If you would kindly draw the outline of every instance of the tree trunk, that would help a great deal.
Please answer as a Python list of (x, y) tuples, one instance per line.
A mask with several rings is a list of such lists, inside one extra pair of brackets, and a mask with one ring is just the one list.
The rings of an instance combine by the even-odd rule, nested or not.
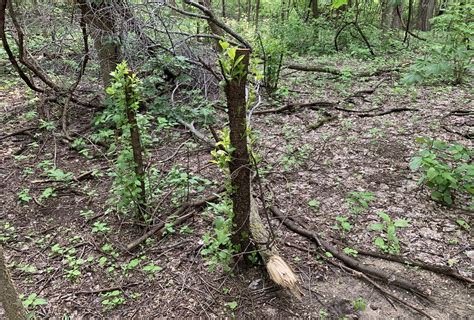
[(90, 0), (79, 0), (77, 1), (87, 23), (91, 29), (91, 35), (94, 40), (94, 46), (98, 55), (101, 73), (101, 76), (104, 87), (109, 87), (111, 79), (110, 73), (114, 71), (117, 65), (120, 61), (120, 39), (115, 29), (115, 18), (113, 14), (113, 4), (119, 5), (116, 0), (108, 4), (101, 2), (97, 4)]
[(256, 0), (255, 9), (255, 27), (258, 32), (259, 22), (260, 6), (260, 0)]
[(138, 210), (143, 218), (147, 210), (146, 197), (145, 174), (144, 164), (143, 157), (143, 149), (140, 136), (140, 133), (136, 117), (136, 111), (133, 106), (135, 103), (133, 96), (132, 85), (127, 78), (127, 84), (125, 88), (125, 106), (128, 123), (130, 127), (130, 136), (133, 155), (134, 162), (135, 166), (135, 172), (136, 176), (139, 181), (141, 190), (139, 195), (138, 202)]
[(247, 21), (251, 21), (251, 12), (252, 4), (251, 0), (247, 0)]
[(239, 246), (242, 253), (249, 249), (250, 242), (249, 218), (251, 205), (250, 180), (250, 174), (251, 174), (247, 141), (246, 99), (246, 90), (247, 76), (250, 52), (248, 49), (238, 49), (236, 54), (235, 61), (241, 56), (245, 56), (241, 62), (244, 66), (243, 75), (235, 79), (231, 79), (227, 81), (224, 89), (227, 101), (231, 145), (234, 149), (231, 155), (232, 159), (229, 165), (233, 190), (231, 196), (233, 203), (233, 226), (234, 226), (232, 238), (233, 243)]
[(221, 6), (222, 14), (222, 18), (224, 18), (225, 20), (226, 16), (226, 9), (225, 0), (221, 0)]
[(241, 17), (241, 0), (237, 0), (237, 21), (240, 21)]
[[(207, 20), (209, 28), (210, 29), (212, 34), (222, 37), (224, 36), (224, 33), (222, 29), (210, 20)], [(201, 3), (209, 10), (212, 12), (212, 0), (203, 0)], [(211, 41), (213, 41), (215, 50), (219, 52), (221, 51), (221, 47), (219, 43), (219, 40), (215, 39)]]
[(0, 294), (0, 303), (2, 304), (5, 311), (6, 318), (10, 320), (26, 320), (27, 318), (26, 312), (20, 299), (19, 299), (17, 291), (13, 283), (9, 272), (6, 266), (3, 247), (0, 244), (0, 283), (1, 287)]
[(317, 18), (319, 17), (319, 13), (318, 0), (311, 0), (311, 10), (313, 18)]
[(391, 22), (391, 28), (394, 29), (398, 29), (402, 28), (403, 24), (401, 20), (403, 17), (403, 5), (399, 5), (397, 6), (393, 6), (391, 12), (391, 17), (392, 15)]
[(418, 29), (422, 31), (427, 31), (431, 30), (431, 25), (429, 21), (435, 15), (436, 1), (437, 0), (420, 0), (418, 8), (417, 30)]

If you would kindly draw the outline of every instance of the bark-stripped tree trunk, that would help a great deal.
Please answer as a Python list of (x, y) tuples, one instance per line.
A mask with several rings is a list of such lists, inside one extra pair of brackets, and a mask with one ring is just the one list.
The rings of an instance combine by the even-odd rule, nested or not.
[(104, 87), (109, 87), (111, 79), (110, 73), (114, 71), (117, 65), (120, 61), (120, 44), (119, 37), (116, 31), (115, 20), (113, 13), (113, 5), (124, 5), (115, 0), (108, 3), (104, 1), (76, 0), (83, 14), (87, 24), (91, 27), (91, 35), (94, 40), (94, 46), (96, 49), (98, 55), (101, 73), (101, 76)]
[(430, 19), (434, 17), (435, 13), (436, 4), (436, 0), (420, 0), (418, 8), (417, 30), (418, 29), (422, 31), (427, 31), (431, 30), (431, 25), (429, 21)]
[(6, 318), (10, 320), (26, 320), (27, 318), (26, 312), (20, 299), (19, 299), (17, 291), (13, 283), (9, 272), (7, 268), (4, 256), (4, 251), (2, 246), (0, 244), (0, 303), (2, 304), (5, 311)]
[(224, 89), (227, 101), (231, 145), (234, 149), (231, 155), (232, 159), (229, 165), (233, 190), (231, 196), (233, 203), (233, 212), (234, 216), (233, 221), (234, 226), (232, 238), (233, 243), (240, 246), (240, 250), (244, 252), (248, 250), (250, 245), (250, 240), (249, 219), (251, 203), (250, 171), (249, 153), (247, 143), (246, 95), (246, 85), (250, 51), (247, 49), (238, 49), (235, 57), (236, 61), (240, 56), (245, 56), (241, 62), (244, 66), (244, 70), (242, 75), (235, 79), (230, 79), (227, 81)]

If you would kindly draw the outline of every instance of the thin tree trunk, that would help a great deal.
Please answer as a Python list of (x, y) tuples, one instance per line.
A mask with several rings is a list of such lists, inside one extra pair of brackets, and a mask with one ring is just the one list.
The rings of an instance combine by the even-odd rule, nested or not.
[(140, 184), (140, 192), (138, 202), (138, 209), (143, 218), (147, 210), (146, 194), (144, 161), (143, 160), (143, 148), (141, 142), (140, 133), (136, 117), (136, 111), (133, 107), (135, 101), (134, 101), (132, 89), (131, 85), (127, 80), (127, 84), (125, 88), (125, 106), (128, 123), (130, 127), (131, 144), (132, 148), (133, 156), (135, 167), (135, 173)]
[(251, 11), (252, 5), (251, 0), (247, 0), (247, 21), (251, 21)]
[[(402, 21), (401, 20), (403, 17), (403, 5), (399, 5), (397, 6), (393, 6), (391, 12), (392, 17), (391, 20), (391, 28), (394, 29), (398, 29), (402, 27), (403, 25)], [(398, 16), (398, 11), (401, 14), (399, 15)]]
[(115, 29), (115, 18), (113, 14), (113, 5), (123, 5), (114, 1), (108, 4), (102, 2), (98, 5), (94, 4), (94, 2), (89, 0), (79, 0), (77, 1), (87, 23), (92, 29), (91, 35), (94, 40), (94, 46), (98, 54), (101, 76), (104, 87), (109, 87), (111, 79), (110, 73), (114, 71), (117, 65), (120, 61), (121, 52), (120, 51), (120, 41)]
[(0, 303), (2, 304), (5, 311), (6, 318), (10, 320), (26, 320), (27, 318), (26, 312), (20, 299), (19, 299), (17, 291), (14, 285), (9, 272), (6, 265), (4, 254), (3, 246), (0, 245), (0, 287), (1, 285), (0, 294)]
[(259, 25), (259, 21), (260, 7), (260, 0), (256, 0), (255, 9), (255, 27), (258, 32)]
[(225, 0), (221, 0), (221, 4), (222, 16), (224, 18), (226, 18), (226, 9)]
[(233, 222), (234, 226), (232, 238), (233, 243), (240, 246), (240, 250), (244, 252), (248, 250), (250, 245), (250, 238), (249, 219), (251, 204), (250, 170), (249, 153), (247, 143), (246, 97), (246, 85), (250, 51), (247, 49), (238, 49), (235, 57), (236, 61), (240, 56), (244, 56), (242, 63), (244, 67), (243, 75), (236, 79), (231, 79), (227, 81), (224, 89), (227, 100), (228, 114), (230, 130), (230, 138), (231, 144), (234, 149), (231, 155), (232, 159), (229, 165), (233, 190), (231, 196), (233, 203), (233, 209), (234, 217)]
[[(210, 20), (206, 20), (208, 21), (209, 30), (210, 29), (212, 34), (223, 37), (224, 33), (222, 29)], [(208, 10), (213, 11), (212, 8), (212, 0), (203, 0), (202, 3)], [(214, 43), (214, 47), (217, 52), (221, 51), (221, 46), (220, 48), (219, 40), (215, 39), (211, 41), (215, 42)]]
[(313, 18), (317, 18), (319, 17), (319, 13), (318, 0), (311, 0), (311, 10)]

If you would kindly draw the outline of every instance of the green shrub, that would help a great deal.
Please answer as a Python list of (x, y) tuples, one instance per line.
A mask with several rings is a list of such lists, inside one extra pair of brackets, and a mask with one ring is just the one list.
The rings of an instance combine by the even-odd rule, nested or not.
[(459, 144), (451, 144), (438, 140), (432, 140), (418, 137), (417, 141), (421, 143), (424, 148), (418, 152), (418, 155), (411, 160), (410, 165), (411, 169), (422, 173), (419, 183), (427, 186), (431, 191), (431, 198), (449, 205), (453, 204), (455, 194), (464, 194), (471, 197), (470, 206), (473, 207), (474, 203), (474, 165), (472, 161), (474, 150)]

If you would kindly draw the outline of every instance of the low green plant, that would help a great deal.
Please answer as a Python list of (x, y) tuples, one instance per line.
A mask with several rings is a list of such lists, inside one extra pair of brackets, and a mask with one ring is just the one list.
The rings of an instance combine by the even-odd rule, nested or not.
[(48, 187), (44, 190), (43, 191), (38, 200), (41, 202), (46, 199), (51, 198), (56, 196), (55, 189), (52, 187)]
[(312, 200), (308, 201), (308, 206), (313, 210), (316, 212), (319, 211), (320, 207), (320, 201), (315, 199), (310, 199)]
[(363, 212), (367, 210), (369, 206), (369, 203), (375, 200), (376, 198), (373, 193), (364, 191), (362, 192), (350, 192), (346, 198), (346, 202), (347, 202), (349, 206), (351, 211), (356, 214)]
[(362, 298), (360, 297), (353, 301), (352, 300), (352, 304), (353, 306), (355, 311), (365, 311), (366, 307), (366, 301)]
[(426, 185), (431, 191), (431, 199), (442, 202), (448, 205), (452, 205), (456, 194), (470, 196), (471, 207), (474, 207), (474, 165), (472, 162), (474, 150), (459, 144), (449, 144), (443, 141), (423, 138), (418, 138), (417, 142), (421, 143), (423, 147), (414, 158), (410, 161), (410, 169), (414, 171), (420, 171), (422, 175), (417, 183)]
[(348, 255), (350, 255), (354, 257), (357, 257), (358, 253), (358, 251), (354, 249), (347, 247), (343, 249), (343, 252)]
[(400, 248), (399, 239), (396, 233), (398, 229), (408, 227), (409, 223), (406, 219), (398, 219), (393, 221), (389, 215), (382, 211), (377, 213), (381, 220), (381, 222), (370, 225), (369, 228), (370, 231), (379, 231), (382, 235), (375, 238), (374, 243), (378, 248), (385, 252), (392, 254), (400, 254)]
[(292, 144), (288, 144), (286, 147), (287, 151), (280, 160), (280, 162), (285, 171), (289, 171), (291, 169), (296, 168), (302, 165), (308, 158), (313, 149), (310, 145), (306, 144), (300, 147), (296, 147), (296, 146)]
[(18, 193), (18, 197), (21, 202), (25, 202), (27, 203), (31, 200), (33, 199), (29, 194), (30, 189), (26, 188), (24, 188)]
[(466, 3), (460, 6), (457, 2), (447, 5), (443, 14), (432, 19), (433, 31), (434, 39), (428, 43), (427, 56), (419, 59), (411, 68), (409, 74), (404, 78), (404, 82), (411, 84), (413, 83), (427, 81), (435, 82), (442, 81), (449, 81), (455, 84), (459, 84), (463, 82), (468, 74), (469, 70), (473, 68), (473, 57), (471, 45), (474, 34), (474, 25), (472, 22), (472, 17), (474, 13), (474, 5), (471, 3)]
[(352, 228), (352, 226), (350, 222), (349, 223), (349, 218), (344, 216), (338, 216), (334, 219), (336, 219), (336, 223), (333, 228), (337, 230), (340, 230), (343, 234), (349, 232)]
[(237, 251), (231, 240), (232, 224), (233, 213), (232, 208), (232, 203), (228, 196), (224, 196), (219, 203), (213, 204), (210, 202), (208, 212), (215, 216), (213, 225), (214, 225), (212, 232), (207, 232), (203, 237), (204, 248), (201, 250), (201, 254), (206, 258), (210, 270), (213, 271), (220, 265), (226, 273), (231, 270), (229, 265), (233, 254)]
[(107, 223), (99, 221), (96, 221), (93, 225), (92, 229), (92, 233), (107, 233), (111, 230), (110, 227), (108, 227)]
[(457, 219), (456, 222), (459, 226), (461, 226), (464, 230), (468, 231), (472, 228), (470, 226), (465, 220), (461, 219)]
[(119, 290), (115, 290), (107, 292), (100, 294), (100, 295), (102, 299), (101, 304), (106, 308), (104, 309), (110, 310), (115, 308), (125, 303), (126, 301), (125, 297), (123, 296), (123, 292)]
[(35, 313), (36, 310), (38, 306), (47, 305), (47, 300), (38, 296), (36, 293), (32, 293), (27, 297), (26, 297), (22, 294), (19, 296), (23, 303), (23, 305), (28, 312), (28, 315), (27, 313), (28, 318), (32, 319), (36, 318)]

